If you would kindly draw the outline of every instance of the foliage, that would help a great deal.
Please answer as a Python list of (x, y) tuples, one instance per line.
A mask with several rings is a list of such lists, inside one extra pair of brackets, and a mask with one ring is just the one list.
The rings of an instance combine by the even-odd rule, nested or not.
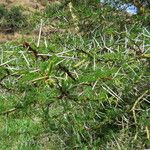
[(4, 17), (6, 13), (6, 10), (4, 6), (2, 5), (0, 5), (0, 18), (1, 20), (3, 16)]
[(9, 10), (7, 9), (3, 6), (0, 7), (1, 15), (0, 17), (2, 18), (2, 17), (4, 18), (0, 25), (4, 32), (13, 32), (21, 29), (27, 26), (27, 20), (26, 16), (22, 13), (22, 11), (21, 7), (15, 6), (14, 6)]
[(53, 6), (47, 6), (46, 10), (41, 15), (46, 23), (58, 29), (65, 29), (65, 32), (55, 32), (47, 37), (47, 45), (42, 40), (39, 47), (35, 47), (35, 41), (29, 39), (4, 43), (0, 47), (1, 48), (0, 55), (1, 62), (0, 69), (0, 129), (0, 145), (1, 149), (34, 149), (57, 149), (103, 149), (119, 150), (122, 149), (130, 149), (134, 150), (141, 149), (146, 149), (150, 147), (149, 126), (150, 126), (149, 117), (149, 94), (150, 84), (149, 71), (150, 60), (149, 55), (150, 51), (149, 47), (150, 43), (150, 33), (147, 22), (143, 24), (143, 20), (140, 15), (134, 16), (129, 16), (109, 6), (90, 5), (88, 8), (85, 3), (79, 6), (73, 3), (73, 11), (78, 19), (76, 24), (79, 28), (79, 32), (74, 32), (74, 23), (71, 15), (68, 6), (54, 8)]

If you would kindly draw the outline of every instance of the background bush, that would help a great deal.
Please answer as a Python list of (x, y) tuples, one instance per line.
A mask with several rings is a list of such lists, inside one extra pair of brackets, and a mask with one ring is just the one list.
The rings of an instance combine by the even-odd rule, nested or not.
[(0, 6), (0, 17), (3, 18), (3, 22), (2, 20), (0, 27), (1, 25), (2, 30), (5, 32), (14, 32), (20, 30), (24, 28), (28, 25), (26, 16), (23, 14), (22, 9), (21, 7), (17, 6), (13, 6), (12, 8), (8, 9), (7, 10), (4, 6)]

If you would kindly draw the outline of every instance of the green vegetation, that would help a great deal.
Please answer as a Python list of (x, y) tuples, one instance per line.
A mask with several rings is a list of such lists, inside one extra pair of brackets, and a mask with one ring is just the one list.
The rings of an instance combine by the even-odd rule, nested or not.
[[(68, 5), (58, 6), (48, 6), (41, 14), (33, 13), (33, 24), (40, 23), (40, 19), (43, 19), (43, 24), (56, 30), (48, 34), (45, 40), (41, 38), (39, 47), (36, 46), (37, 41), (30, 39), (26, 39), (4, 43), (0, 45), (0, 136), (0, 150), (7, 150), (12, 149), (19, 150), (60, 150), (65, 149), (70, 150), (74, 149), (85, 150), (138, 150), (150, 148), (150, 115), (149, 102), (150, 76), (149, 72), (150, 68), (150, 29), (147, 21), (143, 21), (149, 15), (138, 16), (140, 15), (130, 16), (115, 9), (108, 6), (100, 6), (94, 3), (88, 7), (85, 3), (78, 6), (74, 1), (72, 10), (70, 10)], [(18, 15), (20, 19), (15, 21), (16, 25), (18, 21), (24, 21), (24, 17)], [(9, 11), (17, 12), (13, 8)], [(0, 6), (0, 12), (4, 11)]]
[(26, 16), (22, 13), (22, 8), (17, 6), (13, 6), (10, 10), (5, 8), (5, 6), (1, 5), (0, 6), (0, 19), (2, 19), (1, 24), (0, 22), (0, 26), (3, 32), (8, 33), (12, 33), (16, 31), (21, 30), (23, 28), (27, 27), (28, 24)]

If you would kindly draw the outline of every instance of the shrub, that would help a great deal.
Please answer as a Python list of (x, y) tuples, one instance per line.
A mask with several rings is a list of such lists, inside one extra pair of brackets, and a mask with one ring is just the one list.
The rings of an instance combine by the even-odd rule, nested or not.
[(6, 12), (7, 12), (6, 8), (2, 5), (0, 5), (0, 19), (5, 16)]
[(2, 12), (1, 15), (1, 17), (4, 17), (4, 19), (1, 23), (1, 25), (2, 29), (6, 32), (13, 32), (21, 29), (27, 26), (26, 16), (22, 13), (22, 11), (21, 7), (17, 6), (14, 6), (9, 10), (4, 7), (1, 6), (0, 8), (0, 12)]

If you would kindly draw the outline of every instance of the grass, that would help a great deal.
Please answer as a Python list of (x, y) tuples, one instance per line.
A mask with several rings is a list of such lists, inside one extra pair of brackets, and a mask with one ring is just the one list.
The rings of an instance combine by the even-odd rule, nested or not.
[[(16, 149), (21, 150), (28, 149), (86, 149), (105, 149), (119, 150), (128, 149), (140, 149), (149, 148), (150, 144), (149, 142), (150, 138), (149, 128), (150, 124), (149, 117), (149, 53), (150, 33), (148, 28), (135, 23), (131, 27), (126, 21), (124, 15), (120, 16), (121, 21), (116, 23), (107, 14), (107, 10), (98, 10), (106, 12), (103, 20), (99, 26), (101, 19), (97, 9), (94, 14), (90, 14), (93, 10), (89, 8), (86, 13), (81, 15), (80, 10), (85, 8), (76, 7), (76, 14), (79, 18), (79, 23), (80, 30), (85, 26), (80, 35), (71, 32), (74, 27), (72, 20), (69, 22), (70, 15), (63, 10), (57, 10), (57, 18), (58, 24), (54, 24), (49, 17), (48, 12), (41, 14), (45, 24), (52, 25), (57, 28), (72, 29), (65, 32), (58, 32), (51, 34), (46, 39), (46, 44), (42, 38), (39, 47), (36, 46), (37, 41), (29, 39), (9, 42), (1, 44), (0, 49), (0, 69), (1, 73), (0, 78), (0, 145), (1, 149)], [(124, 28), (118, 26), (125, 20)], [(91, 26), (91, 20), (93, 21)]]

